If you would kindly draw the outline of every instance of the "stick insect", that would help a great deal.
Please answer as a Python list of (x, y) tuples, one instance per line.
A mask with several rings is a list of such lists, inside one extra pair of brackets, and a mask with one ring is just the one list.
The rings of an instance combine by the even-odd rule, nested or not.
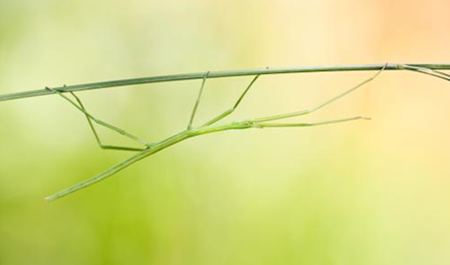
[[(430, 75), (450, 82), (450, 75), (444, 72), (429, 68), (424, 65), (389, 64), (385, 63), (377, 69), (370, 68), (378, 71), (365, 80), (333, 97), (311, 108), (292, 112), (226, 123), (219, 123), (236, 111), (250, 90), (262, 74), (270, 74), (270, 72), (255, 74), (243, 91), (230, 108), (198, 126), (194, 125), (196, 115), (202, 96), (210, 72), (205, 72), (202, 77), (202, 81), (186, 129), (160, 141), (151, 143), (131, 133), (95, 117), (87, 110), (79, 97), (73, 91), (67, 90), (65, 85), (61, 88), (45, 88), (46, 91), (34, 91), (3, 96), (0, 96), (0, 101), (45, 94), (57, 94), (69, 103), (84, 115), (93, 134), (97, 144), (102, 149), (135, 152), (134, 155), (95, 176), (82, 181), (44, 198), (50, 201), (56, 200), (106, 179), (137, 162), (184, 140), (202, 135), (232, 130), (272, 128), (291, 128), (320, 126), (360, 120), (367, 120), (371, 118), (360, 116), (355, 116), (310, 123), (302, 122), (283, 122), (282, 120), (308, 115), (318, 111), (348, 95), (364, 85), (372, 81), (385, 70), (407, 70)], [(96, 125), (104, 127), (132, 140), (141, 147), (135, 147), (104, 144), (96, 129)], [(107, 87), (114, 86), (123, 81), (111, 81)], [(450, 69), (449, 65), (439, 65), (435, 68), (444, 69)], [(87, 84), (96, 89), (100, 83)], [(351, 66), (349, 70), (358, 70), (358, 67)], [(228, 73), (232, 76), (239, 76), (236, 74)], [(137, 83), (143, 83), (141, 78)], [(68, 92), (71, 97), (64, 95)], [(125, 83), (133, 80), (124, 80)], [(301, 71), (309, 71), (303, 69)]]

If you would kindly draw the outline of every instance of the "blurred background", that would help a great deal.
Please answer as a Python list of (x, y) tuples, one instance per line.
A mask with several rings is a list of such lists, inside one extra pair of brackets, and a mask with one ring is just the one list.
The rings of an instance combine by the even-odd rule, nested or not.
[[(319, 121), (358, 115), (371, 116), (373, 120), (310, 128), (250, 130), (220, 133), (189, 140), (142, 161), (101, 183), (52, 203), (42, 200), (46, 195), (96, 174), (130, 156), (127, 152), (105, 151), (98, 148), (83, 116), (58, 96), (50, 96), (2, 102), (0, 108), (0, 264), (383, 264), (450, 264), (450, 124), (450, 87), (448, 82), (412, 72), (384, 72), (374, 81), (356, 92), (302, 121)], [(0, 0), (0, 94), (73, 84), (174, 73), (266, 67), (377, 63), (450, 63), (450, 2), (446, 0), (424, 1), (331, 1), (237, 1), (145, 1), (141, 0), (113, 1)], [(79, 93), (87, 108), (97, 116), (154, 142), (185, 128), (201, 80), (105, 89)], [(304, 109), (315, 105), (369, 77), (371, 72), (264, 76), (259, 79), (237, 113), (227, 120), (235, 120)], [(251, 77), (208, 80), (197, 118), (197, 124), (230, 107)], [(128, 144), (127, 140), (105, 130), (99, 130), (106, 142)]]

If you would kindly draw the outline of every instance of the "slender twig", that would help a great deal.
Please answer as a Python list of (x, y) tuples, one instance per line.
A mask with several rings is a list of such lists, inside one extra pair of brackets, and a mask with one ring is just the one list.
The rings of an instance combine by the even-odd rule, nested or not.
[[(438, 78), (450, 81), (450, 75), (438, 70), (450, 70), (450, 64), (384, 64), (382, 65), (354, 65), (346, 66), (290, 68), (272, 69), (268, 68), (256, 70), (213, 72), (163, 76), (103, 82), (46, 89), (12, 94), (0, 96), (0, 101), (53, 94), (59, 95), (84, 114), (99, 146), (106, 149), (138, 151), (138, 153), (97, 175), (47, 197), (46, 200), (54, 200), (90, 186), (111, 176), (139, 161), (186, 139), (212, 133), (234, 130), (257, 128), (278, 128), (319, 126), (359, 120), (370, 119), (362, 116), (307, 123), (303, 122), (275, 122), (283, 119), (296, 117), (313, 113), (344, 97), (373, 80), (382, 72), (388, 70), (406, 70), (429, 75)], [(149, 144), (124, 130), (94, 117), (86, 110), (82, 102), (73, 92), (78, 91), (128, 85), (161, 82), (196, 79), (203, 78), (203, 80), (190, 117), (187, 129), (156, 143)], [(288, 113), (250, 119), (218, 125), (217, 123), (235, 111), (260, 75), (311, 72), (352, 71), (363, 71), (365, 70), (378, 71), (374, 75), (351, 88), (310, 109)], [(231, 108), (198, 127), (192, 126), (201, 98), (205, 84), (207, 78), (213, 78), (237, 76), (247, 76), (254, 75), (254, 77)], [(142, 149), (127, 147), (103, 145), (98, 134), (95, 129), (93, 122), (117, 132), (147, 146)], [(63, 94), (69, 91), (77, 102), (75, 102)]]
[[(210, 71), (208, 79), (243, 76), (266, 75), (281, 74), (304, 73), (335, 72), (358, 71), (372, 71), (381, 69), (385, 64), (366, 64), (362, 65), (350, 65), (320, 66), (293, 67), (285, 68), (268, 68), (230, 71)], [(192, 73), (156, 76), (100, 82), (56, 87), (54, 89), (63, 93), (68, 92), (73, 92), (98, 89), (144, 84), (189, 80), (200, 79), (204, 79), (204, 72)], [(9, 94), (0, 95), (0, 101), (5, 101), (24, 98), (56, 94), (54, 90), (42, 89)], [(409, 70), (404, 68), (405, 65), (433, 70), (450, 70), (450, 64), (399, 64), (391, 63), (386, 65), (385, 71), (398, 70)]]

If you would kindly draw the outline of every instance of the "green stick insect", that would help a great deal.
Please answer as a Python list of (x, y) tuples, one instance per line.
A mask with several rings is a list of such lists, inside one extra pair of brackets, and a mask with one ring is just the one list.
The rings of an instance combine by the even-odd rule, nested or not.
[[(47, 87), (43, 90), (33, 91), (0, 96), (0, 101), (50, 94), (58, 94), (84, 115), (99, 147), (103, 149), (136, 152), (133, 156), (111, 167), (97, 175), (70, 186), (45, 198), (46, 200), (53, 201), (90, 186), (111, 176), (141, 160), (182, 141), (202, 135), (232, 130), (271, 128), (306, 127), (318, 126), (341, 123), (358, 120), (368, 120), (368, 117), (356, 116), (311, 123), (299, 122), (281, 122), (281, 120), (307, 115), (318, 111), (353, 92), (373, 80), (386, 70), (407, 70), (429, 75), (450, 81), (450, 75), (439, 70), (450, 70), (450, 65), (386, 64), (382, 65), (370, 65), (323, 67), (272, 69), (267, 69), (252, 71), (218, 72), (205, 72), (200, 77), (202, 81), (186, 129), (158, 142), (150, 143), (135, 135), (95, 117), (87, 111), (81, 100), (74, 91), (126, 85), (179, 80), (198, 79), (200, 74), (190, 74), (112, 81), (67, 87), (53, 88)], [(236, 111), (250, 90), (261, 75), (268, 74), (303, 72), (350, 71), (355, 70), (378, 70), (375, 74), (354, 86), (314, 107), (298, 111), (220, 124), (218, 123)], [(207, 79), (221, 77), (238, 76), (253, 75), (252, 79), (231, 107), (227, 110), (215, 116), (208, 121), (198, 126), (194, 125), (195, 118), (205, 86)], [(121, 146), (104, 144), (96, 130), (95, 124), (107, 128), (136, 142), (140, 147)], [(73, 99), (64, 94), (69, 93)]]

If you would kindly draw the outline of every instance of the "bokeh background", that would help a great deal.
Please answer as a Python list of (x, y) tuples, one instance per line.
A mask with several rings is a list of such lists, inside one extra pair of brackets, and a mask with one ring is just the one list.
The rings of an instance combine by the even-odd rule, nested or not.
[[(222, 133), (189, 140), (142, 161), (106, 181), (53, 203), (42, 200), (46, 195), (93, 175), (126, 158), (132, 154), (98, 149), (83, 116), (56, 95), (0, 103), (0, 264), (346, 264), (450, 264), (450, 105), (450, 87), (448, 82), (412, 72), (385, 72), (377, 79), (360, 90), (316, 114), (301, 120), (314, 121), (358, 115), (371, 116), (374, 120), (311, 128), (254, 130)], [(210, 1), (184, 0), (162, 1), (114, 1), (0, 0), (0, 93), (10, 93), (52, 86), (175, 73), (260, 67), (398, 62), (413, 63), (445, 63), (450, 61), (450, 4), (449, 0), (419, 1), (363, 1), (359, 0), (283, 1), (251, 0)], [(153, 141), (169, 136), (185, 127), (200, 84), (199, 80), (108, 89), (79, 93), (88, 109), (99, 117)], [(262, 77), (231, 120), (297, 110), (313, 106), (370, 76), (369, 72), (283, 75)], [(244, 77), (208, 81), (197, 123), (229, 107), (250, 78)], [(129, 143), (118, 136), (100, 129), (108, 143)]]

